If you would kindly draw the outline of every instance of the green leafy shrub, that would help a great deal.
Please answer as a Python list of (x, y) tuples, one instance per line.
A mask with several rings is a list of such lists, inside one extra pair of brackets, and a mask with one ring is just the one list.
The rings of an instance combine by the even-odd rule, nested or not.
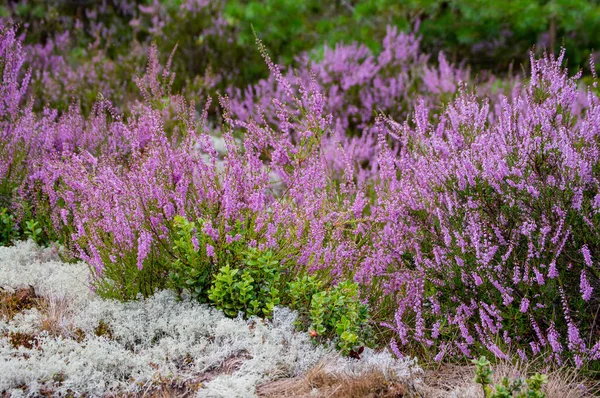
[(9, 245), (15, 240), (23, 238), (29, 238), (39, 245), (48, 245), (50, 242), (42, 227), (43, 220), (39, 220), (33, 217), (31, 213), (21, 214), (18, 209), (14, 214), (9, 213), (7, 208), (0, 208), (0, 245)]
[(330, 289), (323, 290), (322, 284), (314, 275), (300, 278), (288, 284), (291, 307), (299, 312), (300, 316), (298, 325), (308, 327), (312, 336), (318, 341), (322, 341), (326, 339), (333, 339), (336, 343), (338, 349), (345, 355), (351, 354), (355, 349), (366, 344), (369, 333), (368, 326), (368, 307), (360, 302), (357, 283), (345, 281)]
[(13, 214), (9, 214), (7, 208), (2, 208), (0, 211), (0, 245), (4, 246), (6, 245), (10, 245), (14, 239), (16, 239), (18, 232), (14, 218)]
[(191, 222), (180, 216), (176, 216), (174, 222), (176, 236), (173, 249), (178, 257), (173, 264), (173, 268), (170, 274), (171, 284), (180, 295), (183, 290), (189, 291), (192, 296), (197, 299), (203, 301), (207, 294), (207, 290), (210, 285), (210, 280), (212, 268), (212, 263), (208, 257), (206, 251), (206, 236), (203, 234), (199, 234), (199, 242), (194, 246), (194, 239), (198, 239), (196, 233), (196, 223)]
[(202, 302), (209, 302), (209, 289), (212, 283), (212, 278), (218, 271), (218, 265), (229, 264), (235, 268), (242, 263), (247, 247), (245, 239), (245, 228), (238, 222), (230, 233), (234, 236), (238, 236), (238, 239), (226, 240), (216, 240), (202, 230), (207, 220), (199, 219), (194, 222), (179, 216), (175, 216), (173, 226), (174, 236), (173, 241), (174, 245), (172, 254), (176, 257), (170, 273), (170, 283), (172, 288), (180, 294), (184, 291), (188, 291), (193, 297)]
[(35, 242), (39, 244), (42, 240), (42, 229), (39, 225), (39, 222), (38, 222), (34, 220), (29, 220), (25, 222), (25, 225), (24, 234)]
[[(172, 254), (176, 257), (171, 269), (170, 284), (179, 294), (186, 291), (199, 301), (212, 303), (227, 315), (233, 317), (241, 313), (245, 316), (271, 317), (274, 306), (281, 304), (288, 305), (300, 313), (298, 328), (313, 331), (318, 342), (333, 339), (344, 354), (349, 354), (365, 343), (367, 332), (368, 309), (359, 301), (358, 284), (351, 282), (343, 282), (330, 289), (325, 289), (325, 283), (315, 275), (297, 277), (286, 284), (284, 279), (289, 276), (281, 266), (279, 260), (273, 251), (248, 248), (245, 238), (226, 241), (216, 240), (203, 231), (204, 220), (190, 221), (176, 215), (173, 225), (175, 234)], [(230, 234), (244, 236), (246, 229), (239, 223)]]
[(270, 251), (262, 252), (256, 249), (251, 248), (245, 253), (246, 257), (242, 268), (232, 268), (228, 265), (222, 267), (216, 275), (209, 293), (209, 300), (229, 316), (236, 316), (239, 312), (243, 312), (245, 316), (262, 316), (267, 317), (271, 316), (274, 306), (280, 303), (280, 291), (278, 287), (280, 280), (280, 269), (279, 262), (274, 258), (274, 254)]
[(290, 307), (297, 309), (303, 309), (307, 310), (311, 305), (312, 297), (323, 289), (323, 285), (322, 281), (318, 279), (316, 275), (306, 275), (297, 278), (289, 283), (287, 293), (289, 295)]
[(474, 379), (475, 383), (480, 384), (483, 390), (485, 398), (544, 398), (547, 396), (542, 391), (542, 386), (548, 382), (548, 376), (537, 373), (526, 380), (519, 378), (511, 380), (507, 377), (502, 378), (501, 384), (493, 385), (492, 375), (493, 371), (490, 366), (490, 362), (483, 356), (478, 359), (471, 360), (476, 366), (476, 375)]

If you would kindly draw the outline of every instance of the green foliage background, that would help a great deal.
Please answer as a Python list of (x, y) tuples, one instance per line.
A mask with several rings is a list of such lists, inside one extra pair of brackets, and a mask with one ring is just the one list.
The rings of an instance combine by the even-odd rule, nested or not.
[[(295, 57), (302, 52), (309, 52), (317, 58), (325, 45), (332, 46), (336, 43), (358, 41), (377, 51), (388, 25), (398, 26), (402, 30), (416, 30), (422, 38), (422, 48), (433, 55), (442, 50), (455, 62), (468, 64), (475, 70), (484, 69), (504, 74), (511, 63), (516, 67), (527, 63), (528, 51), (535, 46), (537, 53), (566, 46), (570, 67), (586, 65), (590, 54), (600, 46), (600, 3), (596, 0), (408, 0), (404, 1), (390, 0), (235, 0), (215, 1), (209, 12), (193, 20), (183, 18), (179, 7), (182, 0), (160, 0), (172, 21), (161, 36), (153, 37), (149, 30), (139, 29), (135, 32), (129, 24), (130, 16), (118, 8), (118, 0), (107, 0), (107, 11), (98, 17), (103, 23), (116, 29), (107, 48), (109, 56), (126, 53), (132, 40), (153, 40), (158, 43), (161, 54), (168, 54), (178, 44), (175, 69), (178, 73), (176, 87), (203, 73), (208, 66), (226, 74), (221, 87), (231, 84), (242, 86), (252, 83), (267, 75), (267, 70), (256, 48), (254, 32), (261, 38), (275, 59), (282, 64), (293, 65)], [(86, 22), (86, 11), (95, 7), (96, 2), (85, 0), (67, 1), (63, 0), (19, 2), (12, 0), (0, 7), (0, 17), (10, 18), (27, 26), (28, 41), (39, 43), (51, 34), (72, 28), (76, 19)], [(225, 19), (230, 39), (206, 38), (202, 33), (211, 23), (211, 15), (218, 13)], [(79, 47), (87, 46), (95, 38), (82, 36), (77, 38)], [(143, 0), (140, 4), (150, 4), (150, 0)]]
[(402, 30), (417, 30), (421, 37), (425, 51), (434, 54), (441, 50), (450, 55), (455, 62), (465, 62), (477, 69), (491, 69), (497, 72), (505, 72), (511, 62), (521, 63), (526, 61), (528, 51), (536, 45), (538, 53), (546, 49), (557, 51), (563, 44), (567, 49), (571, 66), (586, 64), (589, 56), (595, 49), (600, 48), (600, 2), (592, 0), (519, 0), (496, 1), (490, 0), (355, 0), (326, 2), (313, 0), (300, 1), (288, 0), (227, 1), (225, 10), (229, 20), (239, 28), (238, 43), (245, 47), (254, 45), (252, 26), (269, 49), (284, 63), (292, 63), (295, 55), (302, 51), (312, 51), (318, 54), (324, 44), (332, 46), (339, 42), (360, 42), (375, 50), (380, 46), (387, 25), (397, 26)]

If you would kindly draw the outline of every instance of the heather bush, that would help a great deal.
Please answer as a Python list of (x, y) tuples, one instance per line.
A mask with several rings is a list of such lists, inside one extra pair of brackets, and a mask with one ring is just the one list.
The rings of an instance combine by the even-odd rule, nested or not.
[[(593, 293), (598, 287), (597, 248), (598, 97), (587, 91), (587, 109), (581, 110), (577, 83), (580, 73), (571, 78), (561, 66), (563, 56), (532, 59), (532, 75), (520, 93), (511, 100), (505, 98), (491, 111), (490, 103), (465, 91), (447, 107), (438, 120), (432, 120), (427, 107), (419, 106), (411, 123), (400, 124), (390, 120), (381, 120), (379, 167), (381, 179), (377, 188), (377, 221), (382, 234), (376, 237), (372, 251), (356, 276), (366, 282), (379, 275), (389, 294), (397, 294), (398, 306), (393, 322), (387, 324), (397, 335), (392, 345), (400, 353), (399, 347), (416, 341), (436, 352), (435, 360), (451, 355), (472, 355), (483, 350), (505, 359), (511, 349), (524, 358), (542, 353), (560, 362), (571, 357), (579, 367), (587, 360), (598, 360), (599, 353), (597, 313), (598, 303)], [(387, 132), (398, 141), (401, 149), (399, 153), (388, 148), (383, 137)]]
[(22, 108), (31, 74), (30, 70), (23, 74), (22, 68), (25, 58), (21, 43), (16, 36), (15, 30), (9, 26), (0, 25), (0, 72), (1, 76), (0, 97), (0, 206), (9, 206), (15, 192), (27, 175), (27, 170), (26, 166), (27, 160), (29, 128), (31, 124), (31, 115), (28, 108)]
[[(443, 102), (444, 93), (451, 94), (456, 91), (458, 82), (468, 80), (468, 72), (450, 65), (443, 54), (439, 54), (439, 67), (428, 63), (429, 56), (419, 50), (420, 39), (415, 34), (399, 32), (396, 28), (388, 26), (387, 33), (381, 44), (382, 50), (378, 53), (374, 53), (365, 46), (355, 43), (346, 45), (338, 44), (334, 47), (325, 47), (324, 53), (320, 59), (314, 61), (306, 54), (300, 55), (297, 60), (299, 64), (298, 68), (288, 70), (286, 77), (293, 85), (295, 90), (308, 85), (313, 77), (321, 92), (325, 94), (326, 110), (332, 114), (337, 132), (356, 135), (373, 122), (377, 113), (381, 112), (395, 118), (402, 119), (412, 111), (413, 104), (420, 94), (429, 106)], [(267, 116), (269, 121), (275, 121), (277, 116), (270, 102), (275, 98), (282, 102), (290, 103), (291, 99), (287, 96), (286, 89), (279, 84), (275, 76), (271, 74), (269, 78), (247, 88), (243, 91), (232, 90), (236, 100), (232, 105), (234, 114), (242, 119), (247, 119), (267, 110), (271, 111)]]
[[(128, 100), (127, 92), (131, 92), (131, 77), (142, 69), (145, 49), (140, 50), (140, 44), (135, 42), (130, 46), (133, 36), (128, 23), (137, 10), (136, 2), (122, 1), (112, 1), (90, 4), (57, 1), (41, 2), (10, 2), (5, 5), (5, 14), (0, 16), (0, 23), (8, 25), (15, 21), (26, 51), (26, 63), (32, 70), (30, 90), (34, 104), (34, 109), (41, 111), (47, 105), (62, 112), (66, 111), (72, 102), (77, 101), (87, 114), (100, 94), (122, 103)], [(125, 42), (129, 48), (124, 52)]]
[[(32, 73), (30, 69), (25, 69), (26, 58), (21, 39), (17, 37), (16, 30), (13, 26), (0, 24), (0, 95), (2, 99), (0, 103), (0, 208), (4, 209), (2, 215), (4, 225), (2, 243), (6, 244), (22, 236), (29, 236), (41, 243), (47, 243), (40, 229), (40, 225), (28, 211), (29, 205), (25, 189), (42, 161), (42, 155), (54, 141), (51, 129), (47, 130), (53, 113), (49, 111), (38, 119), (32, 110), (32, 102), (27, 95)], [(28, 221), (31, 228), (25, 228)]]
[[(40, 198), (37, 180), (41, 177), (39, 171), (45, 163), (65, 150), (78, 150), (82, 148), (93, 150), (98, 147), (98, 143), (107, 139), (91, 127), (97, 120), (92, 118), (89, 122), (73, 107), (67, 115), (60, 117), (55, 110), (47, 108), (39, 114), (32, 112), (33, 101), (28, 96), (28, 89), (32, 74), (31, 69), (25, 69), (26, 57), (21, 38), (17, 37), (15, 26), (0, 24), (0, 34), (1, 46), (0, 69), (2, 73), (2, 110), (0, 114), (0, 203), (15, 215), (15, 220), (22, 230), (26, 221), (32, 219), (43, 227), (45, 235), (54, 236), (51, 232), (46, 219), (52, 216), (52, 208), (48, 208), (45, 197)], [(35, 209), (45, 210), (40, 212)]]
[[(98, 292), (123, 299), (133, 299), (139, 293), (146, 295), (169, 284), (182, 288), (181, 282), (192, 281), (193, 292), (206, 296), (207, 278), (228, 262), (234, 267), (240, 247), (272, 250), (300, 267), (331, 268), (332, 275), (338, 278), (349, 271), (356, 248), (363, 243), (354, 241), (359, 223), (344, 224), (361, 213), (366, 203), (348, 174), (343, 192), (332, 194), (340, 185), (329, 178), (329, 171), (320, 140), (328, 130), (330, 118), (322, 112), (323, 97), (312, 87), (300, 93), (301, 98), (290, 92), (298, 113), (282, 109), (282, 124), (294, 114), (303, 114), (296, 122), (304, 130), (282, 133), (259, 121), (240, 121), (232, 118), (227, 98), (221, 98), (225, 124), (220, 131), (225, 145), (222, 155), (217, 152), (206, 122), (206, 111), (200, 121), (195, 120), (194, 106), (169, 92), (174, 78), (168, 64), (162, 69), (154, 46), (150, 52), (147, 73), (137, 80), (144, 100), (137, 103), (130, 115), (122, 116), (105, 101), (97, 103), (93, 115), (78, 126), (90, 140), (75, 142), (49, 158), (36, 176), (48, 198), (54, 229), (60, 236), (67, 236), (66, 243), (75, 257), (85, 259), (95, 271)], [(60, 118), (55, 129), (60, 130), (72, 128), (73, 120), (80, 120), (80, 113), (73, 111)], [(243, 131), (243, 142), (233, 137)], [(187, 224), (176, 215), (195, 222)]]
[[(285, 75), (294, 93), (312, 83), (324, 96), (324, 111), (331, 114), (333, 121), (332, 131), (324, 139), (324, 146), (332, 148), (327, 150), (330, 161), (339, 168), (346, 167), (345, 160), (338, 156), (335, 149), (341, 144), (356, 164), (365, 169), (361, 174), (370, 173), (373, 160), (377, 151), (377, 132), (373, 127), (376, 115), (382, 113), (397, 119), (402, 119), (412, 111), (419, 97), (429, 107), (436, 107), (452, 98), (459, 82), (468, 80), (469, 76), (467, 71), (451, 66), (443, 55), (439, 55), (439, 67), (428, 62), (428, 57), (419, 50), (419, 39), (415, 35), (399, 32), (396, 28), (388, 27), (386, 35), (382, 42), (382, 48), (379, 54), (374, 53), (365, 46), (356, 43), (347, 45), (338, 44), (333, 48), (325, 47), (324, 54), (321, 60), (314, 62), (306, 54), (298, 58), (299, 67), (295, 70), (290, 68)], [(242, 90), (233, 88), (229, 89), (232, 100), (232, 112), (238, 119), (245, 120), (266, 117), (268, 122), (277, 125), (280, 106), (272, 103), (275, 98), (278, 104), (289, 104), (294, 100), (288, 95), (287, 88), (278, 82), (273, 73), (269, 78)]]
[[(598, 6), (589, 0), (570, 0), (540, 1), (510, 0), (500, 4), (466, 1), (413, 1), (401, 4), (390, 0), (355, 0), (348, 2), (237, 0), (209, 0), (145, 1), (115, 0), (98, 2), (32, 1), (27, 2), (11, 0), (0, 6), (0, 19), (11, 18), (22, 25), (27, 34), (27, 43), (49, 49), (67, 31), (70, 44), (65, 54), (61, 54), (67, 65), (60, 73), (70, 71), (64, 86), (82, 90), (72, 92), (85, 106), (92, 105), (94, 96), (86, 104), (84, 99), (96, 89), (129, 90), (128, 94), (136, 94), (128, 79), (132, 59), (128, 57), (132, 51), (142, 56), (151, 42), (158, 42), (161, 54), (169, 54), (177, 43), (180, 51), (173, 68), (177, 73), (175, 85), (178, 90), (188, 87), (188, 94), (231, 86), (243, 87), (269, 75), (253, 44), (256, 33), (270, 48), (275, 60), (284, 64), (298, 66), (297, 55), (308, 52), (313, 60), (322, 56), (325, 47), (358, 42), (377, 55), (382, 50), (387, 25), (405, 32), (416, 32), (422, 39), (421, 46), (427, 53), (436, 54), (442, 51), (454, 62), (466, 62), (479, 71), (492, 69), (503, 76), (512, 64), (517, 70), (520, 63), (527, 63), (527, 52), (534, 45), (540, 55), (544, 50), (555, 51), (561, 43), (570, 53), (569, 66), (579, 67), (598, 44), (596, 27), (600, 14)], [(46, 91), (40, 86), (39, 95), (45, 97), (64, 96), (68, 101), (54, 103), (64, 109), (70, 101), (69, 92)], [(64, 84), (46, 69), (44, 79), (62, 91)], [(75, 78), (83, 75), (93, 83), (89, 87), (77, 82)], [(114, 92), (114, 97), (103, 91), (104, 96), (119, 101), (122, 93)], [(36, 102), (46, 103), (36, 95)]]
[[(111, 280), (121, 292), (121, 299), (135, 298), (139, 292), (146, 296), (153, 293), (156, 288), (164, 287), (168, 279), (170, 261), (163, 256), (166, 250), (163, 246), (151, 245), (155, 239), (165, 245), (169, 224), (176, 211), (183, 212), (184, 201), (175, 201), (171, 192), (179, 186), (185, 199), (187, 180), (180, 181), (181, 176), (176, 173), (190, 157), (178, 157), (180, 152), (172, 149), (163, 141), (162, 145), (154, 140), (166, 140), (157, 123), (156, 113), (150, 112), (126, 127), (119, 122), (109, 125), (113, 131), (141, 135), (133, 138), (128, 149), (117, 159), (96, 158), (87, 152), (80, 155), (71, 153), (47, 166), (45, 177), (52, 177), (55, 172), (56, 178), (45, 181), (45, 189), (58, 209), (55, 219), (55, 229), (71, 228), (70, 245), (76, 257), (85, 259), (96, 271), (96, 276), (104, 276), (103, 280)], [(163, 164), (171, 164), (174, 172), (163, 168)], [(123, 132), (128, 126), (132, 129)], [(148, 272), (148, 278), (143, 277)]]
[(147, 50), (143, 44), (136, 42), (131, 43), (128, 53), (118, 54), (111, 58), (108, 53), (111, 43), (94, 42), (85, 47), (75, 47), (77, 32), (66, 31), (47, 38), (43, 44), (37, 43), (26, 45), (27, 63), (33, 70), (30, 90), (34, 99), (34, 109), (41, 110), (47, 107), (66, 113), (74, 102), (84, 114), (89, 114), (99, 98), (107, 98), (124, 110), (128, 110), (128, 104), (137, 98), (138, 90), (131, 77), (142, 73)]
[(42, 4), (20, 4), (11, 2), (4, 8), (5, 15), (0, 11), (0, 21), (14, 21), (22, 25), (28, 50), (28, 60), (35, 68), (32, 88), (35, 92), (36, 107), (40, 109), (48, 103), (64, 112), (73, 99), (77, 100), (87, 113), (100, 94), (126, 109), (129, 101), (135, 100), (137, 89), (131, 78), (143, 71), (143, 58), (152, 44), (157, 44), (161, 54), (170, 54), (176, 46), (179, 54), (170, 68), (176, 73), (173, 86), (196, 99), (208, 93), (214, 94), (214, 89), (220, 82), (231, 84), (245, 71), (242, 67), (251, 57), (255, 66), (260, 59), (258, 52), (243, 51), (231, 38), (237, 28), (230, 25), (223, 15), (224, 0), (150, 1), (113, 0), (102, 2), (80, 3), (49, 1)]

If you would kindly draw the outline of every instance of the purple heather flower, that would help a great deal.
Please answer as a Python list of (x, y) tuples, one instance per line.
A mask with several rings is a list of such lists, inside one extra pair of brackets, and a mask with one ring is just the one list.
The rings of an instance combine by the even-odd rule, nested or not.
[(213, 246), (209, 244), (207, 244), (206, 247), (206, 253), (208, 257), (214, 257), (215, 255), (215, 250)]

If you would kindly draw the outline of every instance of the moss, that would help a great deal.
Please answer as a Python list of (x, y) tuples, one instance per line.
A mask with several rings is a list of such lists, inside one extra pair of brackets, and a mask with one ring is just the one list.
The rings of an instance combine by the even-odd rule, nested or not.
[(32, 285), (27, 288), (18, 289), (13, 292), (0, 288), (0, 316), (10, 321), (14, 318), (14, 316), (20, 312), (33, 308), (39, 308), (42, 303), (42, 299), (37, 295)]
[(35, 348), (33, 347), (38, 345), (37, 344), (35, 336), (31, 334), (20, 332), (9, 332), (8, 336), (10, 344), (17, 350), (20, 346), (29, 349)]
[(113, 339), (113, 333), (109, 325), (104, 320), (100, 320), (97, 326), (94, 330), (94, 334), (99, 337), (105, 337), (109, 339)]

